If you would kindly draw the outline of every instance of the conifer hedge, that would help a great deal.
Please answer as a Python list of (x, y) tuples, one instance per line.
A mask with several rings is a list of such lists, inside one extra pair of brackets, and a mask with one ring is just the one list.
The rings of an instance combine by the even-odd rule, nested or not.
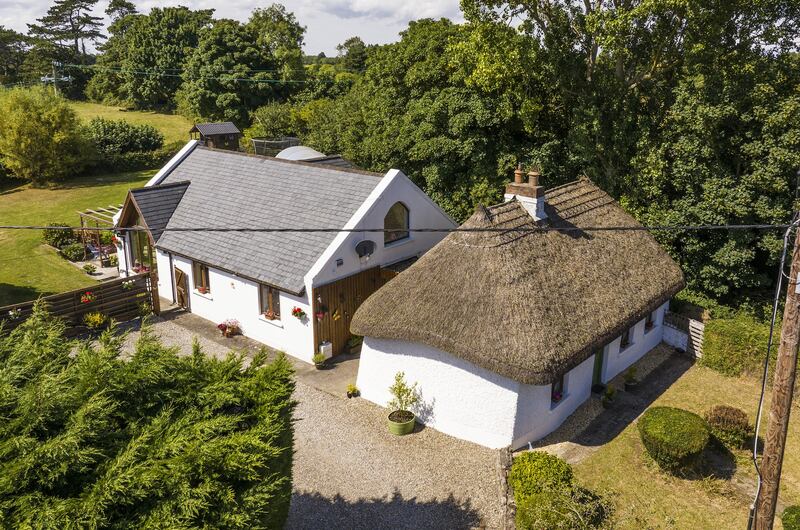
[(165, 347), (145, 325), (132, 355), (120, 358), (122, 338), (106, 331), (97, 346), (65, 340), (64, 325), (38, 306), (29, 320), (9, 334), (0, 329), (0, 528), (283, 528), (291, 497), (293, 378), (290, 363), (282, 356), (269, 363), (263, 351), (245, 368), (242, 356), (233, 354), (222, 360), (205, 357), (196, 342), (192, 356), (178, 357), (175, 350)]

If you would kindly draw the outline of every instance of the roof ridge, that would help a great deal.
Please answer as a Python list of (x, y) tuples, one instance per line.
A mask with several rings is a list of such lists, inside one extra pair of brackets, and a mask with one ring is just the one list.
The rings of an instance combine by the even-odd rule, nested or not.
[(130, 191), (134, 192), (139, 191), (143, 191), (157, 189), (163, 189), (172, 187), (187, 186), (192, 182), (184, 179), (183, 181), (174, 182), (163, 184), (158, 184), (151, 186), (146, 186), (138, 188), (135, 188)]
[(213, 148), (207, 146), (199, 145), (196, 148), (204, 150), (253, 158), (260, 159), (282, 163), (297, 165), (318, 169), (328, 169), (353, 174), (359, 174), (378, 177), (383, 177), (385, 173), (374, 172), (361, 169), (348, 168), (344, 167), (328, 165), (322, 165), (311, 162), (288, 160), (269, 156), (230, 150)]

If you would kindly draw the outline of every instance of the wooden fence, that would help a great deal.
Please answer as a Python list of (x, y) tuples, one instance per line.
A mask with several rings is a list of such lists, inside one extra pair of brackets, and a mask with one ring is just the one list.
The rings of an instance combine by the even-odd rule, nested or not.
[(698, 320), (693, 319), (680, 314), (667, 312), (664, 317), (664, 324), (687, 335), (687, 344), (686, 348), (687, 353), (697, 358), (702, 357), (703, 349), (704, 327), (704, 323)]
[[(84, 314), (98, 312), (119, 322), (130, 320), (140, 315), (142, 310), (142, 304), (148, 304), (154, 313), (159, 313), (159, 300), (157, 292), (157, 280), (155, 274), (144, 273), (138, 275), (107, 281), (88, 287), (41, 298), (49, 312), (53, 315), (63, 319), (67, 325), (67, 336), (75, 336), (86, 330), (83, 322)], [(4, 322), (3, 331), (7, 332), (14, 329), (25, 321), (32, 312), (36, 300), (0, 307), (0, 321)]]

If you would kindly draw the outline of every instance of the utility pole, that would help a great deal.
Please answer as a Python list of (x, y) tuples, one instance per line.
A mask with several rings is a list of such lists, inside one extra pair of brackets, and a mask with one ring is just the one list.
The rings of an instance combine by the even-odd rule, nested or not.
[(756, 503), (756, 512), (755, 529), (760, 530), (771, 530), (774, 522), (780, 479), (795, 381), (800, 337), (800, 264), (800, 231), (795, 236), (779, 347), (777, 356), (765, 444), (760, 470), (762, 479), (760, 491)]
[(53, 82), (54, 94), (58, 96), (57, 79), (57, 73), (56, 66), (57, 62), (55, 61), (56, 60), (52, 61), (52, 70)]

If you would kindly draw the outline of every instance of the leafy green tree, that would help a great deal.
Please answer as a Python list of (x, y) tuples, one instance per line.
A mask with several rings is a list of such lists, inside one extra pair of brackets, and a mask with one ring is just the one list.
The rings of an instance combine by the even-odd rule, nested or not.
[(360, 37), (356, 36), (347, 39), (341, 44), (337, 45), (337, 51), (341, 60), (341, 64), (345, 69), (353, 71), (361, 71), (365, 67), (367, 58), (367, 46)]
[(19, 88), (0, 92), (0, 112), (4, 116), (3, 125), (0, 129), (0, 164), (16, 177), (28, 180), (38, 186), (77, 175), (92, 158), (89, 142), (84, 136), (76, 114), (65, 99), (42, 87), (23, 89)]
[(19, 80), (22, 67), (28, 47), (25, 36), (11, 29), (6, 28), (0, 25), (0, 84), (8, 84)]
[(266, 351), (258, 354), (246, 365), (243, 355), (231, 354), (221, 360), (207, 357), (196, 342), (191, 356), (179, 357), (174, 349), (164, 347), (145, 325), (130, 357), (121, 358), (122, 336), (106, 332), (96, 346), (64, 339), (64, 323), (47, 315), (40, 304), (26, 323), (0, 339), (0, 405), (4, 420), (0, 425), (0, 525), (11, 528), (186, 528), (283, 529), (291, 500), (293, 384), (292, 368), (283, 355), (268, 363)]
[[(281, 4), (273, 4), (266, 8), (257, 8), (253, 12), (246, 25), (256, 33), (256, 43), (264, 56), (273, 58), (276, 64), (275, 77), (285, 81), (296, 80), (303, 80), (304, 75), (302, 47), (306, 28), (299, 24), (294, 14), (290, 12)], [(297, 88), (293, 83), (287, 83), (279, 86), (285, 98)]]
[(277, 98), (282, 90), (279, 83), (274, 82), (275, 71), (281, 66), (270, 50), (258, 45), (258, 37), (253, 25), (244, 25), (232, 20), (218, 20), (209, 28), (202, 30), (198, 44), (186, 63), (183, 75), (184, 82), (176, 97), (180, 111), (194, 120), (205, 119), (213, 121), (231, 121), (244, 127), (249, 121), (249, 112), (271, 99)]

